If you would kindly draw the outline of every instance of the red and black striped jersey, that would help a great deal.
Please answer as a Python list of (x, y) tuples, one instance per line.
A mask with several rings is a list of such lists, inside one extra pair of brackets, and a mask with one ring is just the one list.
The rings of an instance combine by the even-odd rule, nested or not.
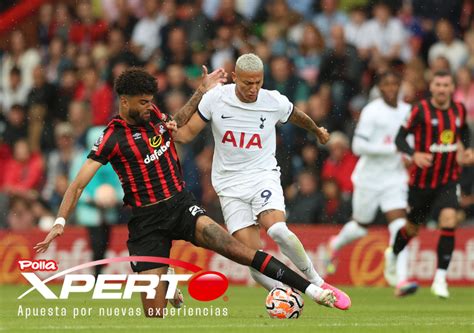
[(161, 113), (155, 105), (148, 124), (137, 126), (128, 124), (119, 116), (113, 118), (94, 145), (88, 157), (105, 165), (110, 162), (121, 182), (124, 192), (124, 204), (134, 207), (138, 207), (154, 203), (168, 198), (182, 191), (184, 187), (184, 183), (180, 164), (175, 146), (170, 132), (166, 128), (165, 123), (167, 116)]
[(422, 100), (412, 108), (410, 115), (405, 124), (403, 125), (406, 131), (414, 135), (414, 150), (418, 152), (427, 152), (433, 154), (433, 161), (431, 166), (427, 168), (420, 168), (413, 164), (410, 169), (410, 178), (409, 183), (411, 187), (426, 188), (434, 188), (459, 179), (460, 168), (456, 161), (457, 144), (461, 139), (461, 133), (466, 130), (466, 112), (465, 108), (461, 103), (453, 102), (447, 110), (436, 109), (429, 100)]

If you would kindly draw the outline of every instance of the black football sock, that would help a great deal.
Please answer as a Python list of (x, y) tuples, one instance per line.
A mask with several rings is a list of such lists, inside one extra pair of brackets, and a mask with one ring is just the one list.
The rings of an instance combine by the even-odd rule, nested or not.
[(412, 237), (409, 237), (406, 231), (406, 227), (405, 226), (401, 228), (400, 228), (395, 237), (395, 239), (393, 247), (393, 252), (396, 256), (397, 255), (403, 250), (408, 243), (411, 238)]
[(252, 261), (251, 266), (263, 274), (273, 279), (280, 281), (285, 284), (304, 293), (306, 292), (306, 290), (311, 283), (307, 280), (292, 270), (287, 266), (272, 256), (262, 251), (257, 251)]
[(455, 233), (454, 228), (442, 228), (440, 231), (440, 236), (439, 238), (437, 250), (438, 264), (437, 268), (447, 270), (452, 257), (452, 254), (454, 250), (455, 242)]

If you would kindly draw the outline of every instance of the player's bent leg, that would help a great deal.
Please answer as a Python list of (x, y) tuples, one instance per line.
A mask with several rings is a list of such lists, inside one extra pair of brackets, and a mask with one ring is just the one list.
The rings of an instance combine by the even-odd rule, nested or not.
[(203, 215), (196, 220), (195, 237), (194, 244), (212, 250), (240, 264), (252, 267), (270, 278), (275, 279), (310, 296), (313, 300), (322, 305), (333, 307), (336, 299), (332, 290), (324, 290), (305, 279), (272, 256), (262, 251), (255, 251), (246, 246), (230, 235), (219, 225), (207, 216)]
[(302, 273), (313, 283), (320, 286), (325, 282), (316, 271), (311, 260), (307, 254), (302, 243), (294, 233), (287, 227), (285, 213), (282, 211), (274, 209), (269, 209), (259, 213), (257, 220), (260, 225), (265, 228), (269, 237), (275, 241), (284, 255), (289, 258)]
[[(167, 305), (167, 301), (165, 297), (166, 292), (168, 287), (168, 283), (160, 282), (155, 289), (156, 293), (154, 298), (150, 299), (147, 299), (147, 293), (141, 293), (141, 298), (145, 315), (146, 317), (159, 318), (163, 318), (163, 309), (165, 309)], [(165, 267), (156, 268), (140, 272), (138, 274), (156, 275), (160, 276), (167, 273), (168, 267), (164, 266)], [(142, 283), (138, 281), (136, 285), (141, 285)], [(143, 284), (149, 283), (144, 281)]]
[(286, 222), (280, 222), (284, 220), (284, 214), (282, 211), (269, 209), (260, 213), (258, 217), (258, 221), (263, 227), (267, 229), (267, 233), (279, 246), (282, 253), (290, 259), (301, 272), (303, 272), (310, 282), (323, 289), (333, 291), (336, 297), (335, 307), (342, 310), (350, 309), (351, 301), (348, 295), (334, 286), (330, 285), (323, 280), (316, 271), (311, 260), (307, 254), (302, 243), (294, 233), (288, 229)]
[(440, 211), (439, 221), (440, 235), (437, 248), (437, 253), (438, 263), (437, 268), (431, 289), (435, 295), (441, 298), (449, 298), (449, 293), (446, 279), (447, 271), (454, 249), (455, 239), (455, 229), (457, 225), (457, 219), (456, 210), (453, 208), (445, 208)]
[(350, 220), (352, 221), (347, 222), (336, 236), (331, 237), (327, 245), (325, 262), (326, 268), (326, 272), (329, 274), (334, 274), (336, 270), (337, 266), (337, 254), (340, 249), (354, 241), (363, 237), (368, 234), (367, 225), (359, 223), (354, 220)]
[[(253, 226), (246, 227), (236, 231), (231, 235), (242, 243), (252, 249), (257, 250), (261, 249), (260, 229), (258, 225), (251, 225)], [(249, 267), (250, 274), (254, 280), (262, 286), (269, 291), (276, 287), (283, 287), (284, 285), (279, 281), (269, 278), (253, 268)]]

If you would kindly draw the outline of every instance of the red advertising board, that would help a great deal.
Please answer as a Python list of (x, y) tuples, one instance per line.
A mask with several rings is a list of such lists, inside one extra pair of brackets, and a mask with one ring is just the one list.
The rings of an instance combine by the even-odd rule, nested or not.
[[(323, 226), (296, 226), (290, 226), (302, 242), (320, 274), (330, 283), (348, 285), (361, 285), (381, 286), (385, 285), (383, 277), (383, 253), (387, 245), (388, 234), (385, 228), (372, 228), (368, 236), (348, 246), (341, 251), (339, 258), (338, 269), (335, 275), (327, 276), (323, 264), (325, 253), (325, 243), (330, 236), (338, 233), (339, 227)], [(63, 236), (54, 241), (46, 253), (36, 254), (33, 250), (33, 245), (42, 240), (46, 234), (38, 229), (25, 232), (16, 232), (0, 231), (0, 284), (21, 283), (26, 282), (20, 274), (18, 263), (18, 259), (52, 259), (57, 262), (60, 271), (90, 261), (92, 257), (87, 230), (80, 227), (68, 227)], [(251, 285), (255, 284), (246, 268), (212, 252), (181, 241), (176, 241), (173, 246), (171, 257), (177, 259), (192, 263), (206, 270), (220, 271), (228, 277), (230, 283)], [(418, 238), (410, 243), (410, 276), (425, 285), (430, 283), (436, 268), (436, 249), (439, 233), (435, 230), (423, 230)], [(474, 228), (464, 228), (457, 231), (455, 252), (449, 268), (448, 279), (451, 285), (474, 286)], [(120, 257), (129, 255), (126, 246), (128, 232), (126, 226), (113, 226), (106, 257)], [(293, 267), (287, 258), (280, 253), (275, 243), (262, 231), (263, 249)], [(103, 273), (127, 273), (131, 271), (129, 262), (110, 264), (103, 268)], [(39, 276), (44, 278), (53, 273), (38, 272)], [(81, 273), (93, 273), (90, 269), (86, 269)], [(184, 272), (177, 268), (177, 272)]]

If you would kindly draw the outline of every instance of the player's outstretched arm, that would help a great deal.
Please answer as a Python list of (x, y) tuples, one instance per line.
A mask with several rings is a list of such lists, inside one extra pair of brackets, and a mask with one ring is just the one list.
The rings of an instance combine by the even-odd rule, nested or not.
[(324, 144), (328, 142), (330, 135), (327, 130), (323, 127), (318, 127), (314, 121), (306, 114), (300, 110), (296, 107), (294, 107), (293, 111), (289, 119), (289, 121), (297, 126), (307, 130), (315, 135), (320, 143)]
[[(194, 139), (197, 135), (199, 133), (203, 130), (207, 123), (202, 119), (198, 113), (194, 113), (190, 120), (183, 126), (178, 128), (171, 128), (173, 130), (173, 138), (176, 142), (181, 143), (188, 143)], [(170, 129), (169, 125), (168, 128)]]
[(188, 121), (197, 109), (197, 107), (202, 98), (203, 95), (218, 84), (227, 82), (226, 81), (227, 74), (223, 68), (216, 69), (216, 70), (209, 74), (206, 66), (202, 66), (203, 70), (202, 78), (203, 78), (201, 83), (195, 92), (185, 105), (174, 115), (174, 119), (179, 127), (184, 126)]
[(34, 250), (38, 253), (45, 252), (48, 248), (52, 240), (63, 234), (65, 221), (69, 216), (76, 205), (81, 195), (84, 188), (85, 188), (102, 164), (91, 159), (87, 159), (81, 168), (77, 176), (68, 187), (62, 201), (57, 215), (58, 217), (52, 229), (43, 241), (34, 246)]

